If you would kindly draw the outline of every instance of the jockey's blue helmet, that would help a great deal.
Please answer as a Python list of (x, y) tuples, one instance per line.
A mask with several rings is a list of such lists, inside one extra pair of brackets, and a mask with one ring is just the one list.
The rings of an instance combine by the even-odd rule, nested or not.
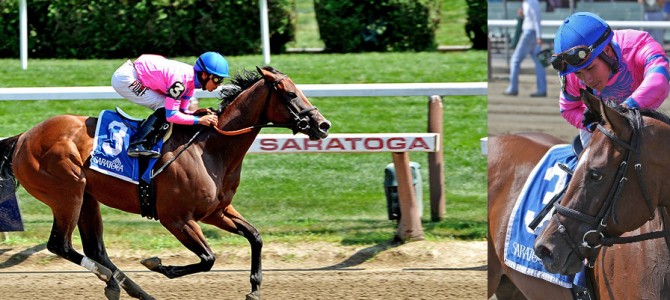
[[(566, 18), (559, 28), (554, 39), (554, 53), (551, 59), (552, 66), (562, 76), (578, 71), (590, 65), (596, 57), (600, 56), (604, 49), (611, 41), (614, 34), (609, 25), (601, 18), (597, 15), (589, 12), (577, 12)], [(608, 57), (601, 56), (607, 61), (610, 61)]]
[(197, 72), (203, 72), (220, 77), (229, 77), (229, 68), (227, 60), (218, 52), (205, 52), (197, 58), (193, 69)]

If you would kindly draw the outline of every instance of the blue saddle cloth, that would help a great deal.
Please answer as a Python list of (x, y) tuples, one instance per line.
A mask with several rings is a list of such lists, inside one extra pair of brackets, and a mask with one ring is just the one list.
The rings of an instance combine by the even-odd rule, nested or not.
[(559, 168), (558, 164), (563, 163), (573, 170), (578, 161), (570, 145), (556, 145), (550, 149), (532, 171), (527, 180), (518, 198), (511, 215), (507, 230), (504, 261), (506, 265), (524, 274), (543, 279), (566, 288), (571, 288), (573, 284), (582, 285), (582, 273), (575, 276), (552, 274), (545, 270), (540, 259), (535, 254), (533, 249), (534, 241), (551, 217), (553, 210), (548, 213), (536, 229), (532, 231), (528, 226), (536, 216), (549, 201), (567, 185), (571, 176), (566, 172)]
[[(127, 156), (127, 150), (132, 136), (138, 128), (140, 121), (125, 118), (115, 111), (108, 110), (104, 110), (99, 115), (94, 138), (94, 147), (91, 154), (90, 168), (104, 174), (137, 184), (140, 178), (150, 183), (152, 170), (157, 160), (156, 158), (151, 158), (145, 171), (140, 175), (139, 159)], [(163, 144), (162, 138), (152, 149), (160, 152)]]

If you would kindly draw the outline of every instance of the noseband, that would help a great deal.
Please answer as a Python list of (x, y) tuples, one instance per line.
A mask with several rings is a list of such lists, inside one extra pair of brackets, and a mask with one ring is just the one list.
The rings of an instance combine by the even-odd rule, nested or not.
[[(663, 237), (667, 234), (664, 230), (646, 233), (635, 236), (625, 237), (607, 237), (607, 221), (611, 217), (614, 223), (618, 223), (614, 208), (620, 199), (622, 191), (628, 179), (626, 175), (629, 165), (633, 164), (642, 193), (650, 213), (649, 221), (654, 218), (654, 207), (652, 203), (642, 176), (642, 167), (640, 161), (640, 140), (643, 123), (639, 110), (629, 110), (629, 118), (632, 122), (632, 131), (630, 143), (624, 141), (618, 137), (611, 131), (598, 124), (597, 129), (611, 140), (625, 149), (624, 159), (619, 166), (613, 184), (603, 205), (595, 217), (561, 205), (557, 201), (554, 205), (557, 214), (591, 225), (594, 229), (588, 231), (583, 235), (581, 245), (577, 245), (570, 237), (564, 225), (556, 218), (559, 225), (558, 230), (576, 254), (582, 259), (587, 259), (590, 267), (593, 267), (593, 261), (583, 256), (579, 250), (579, 247), (590, 249), (594, 249), (604, 246), (611, 246), (615, 244), (622, 244)], [(591, 235), (595, 235), (597, 243), (592, 245), (586, 240)]]
[[(318, 110), (317, 106), (312, 106), (308, 108), (298, 111), (299, 109), (297, 105), (297, 102), (299, 98), (297, 94), (294, 93), (296, 97), (290, 97), (287, 95), (281, 95), (285, 98), (286, 105), (290, 113), (293, 117), (294, 126), (293, 130), (294, 134), (300, 131), (306, 131), (310, 129), (309, 119), (308, 114), (314, 110)], [(270, 82), (266, 81), (266, 83), (270, 89), (267, 97), (266, 102), (269, 101), (272, 91), (279, 93), (278, 84), (288, 76), (284, 74), (284, 76), (274, 82)]]

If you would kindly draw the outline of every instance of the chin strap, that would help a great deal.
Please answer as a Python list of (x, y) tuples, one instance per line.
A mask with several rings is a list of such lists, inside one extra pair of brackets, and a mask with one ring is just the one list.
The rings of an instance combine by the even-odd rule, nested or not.
[(608, 56), (603, 51), (597, 56), (599, 57), (605, 61), (610, 67), (612, 71), (612, 74), (616, 74), (619, 70), (619, 62), (617, 58), (616, 57), (616, 52), (615, 55), (614, 53), (615, 57), (614, 59)]

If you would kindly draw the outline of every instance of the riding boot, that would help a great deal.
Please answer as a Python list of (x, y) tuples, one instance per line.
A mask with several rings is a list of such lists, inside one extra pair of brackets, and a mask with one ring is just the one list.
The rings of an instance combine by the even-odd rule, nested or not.
[(142, 156), (154, 158), (160, 157), (161, 153), (152, 149), (156, 139), (153, 137), (156, 135), (155, 126), (156, 125), (160, 126), (162, 122), (158, 122), (160, 118), (154, 113), (142, 122), (136, 133), (132, 136), (129, 147), (127, 151), (128, 156), (133, 157), (137, 157)]

